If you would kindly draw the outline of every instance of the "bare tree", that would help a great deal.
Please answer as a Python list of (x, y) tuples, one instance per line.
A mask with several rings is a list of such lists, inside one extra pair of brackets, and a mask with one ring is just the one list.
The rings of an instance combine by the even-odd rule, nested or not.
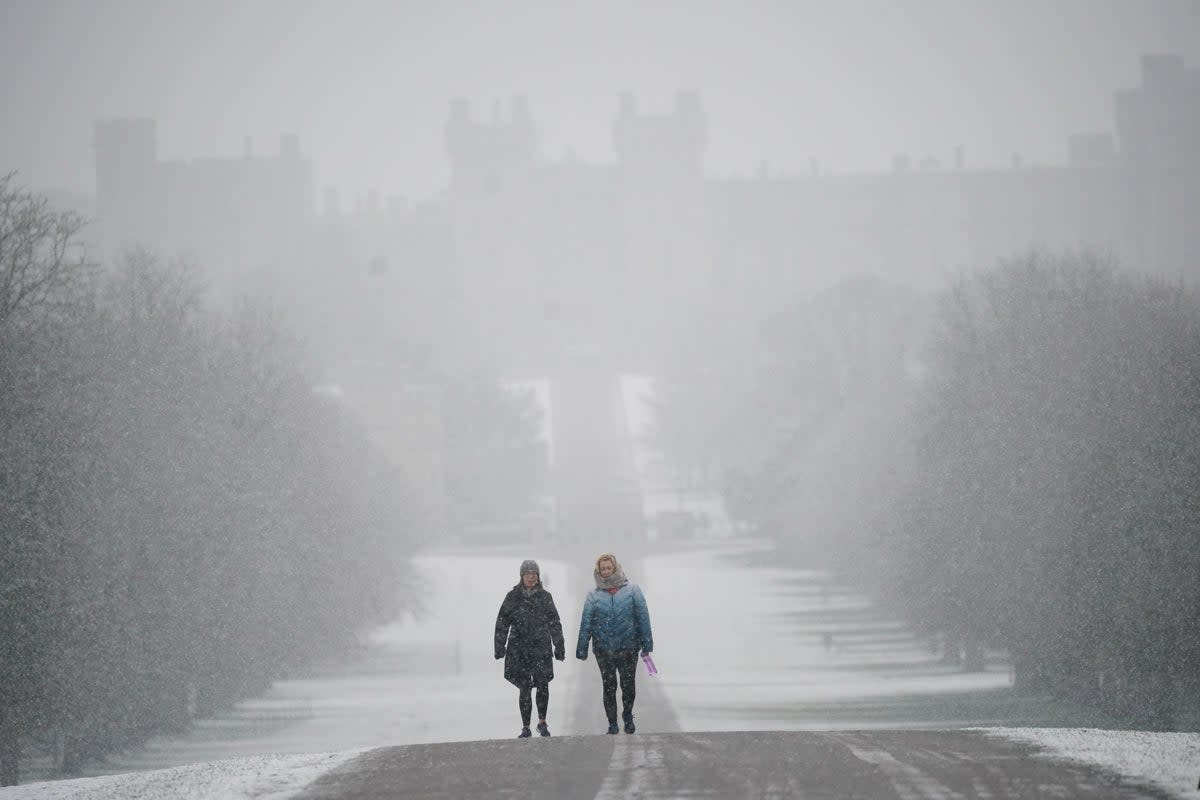
[(85, 295), (80, 277), (89, 272), (90, 266), (79, 235), (86, 223), (81, 216), (73, 212), (58, 212), (51, 209), (48, 200), (15, 185), (15, 173), (0, 176), (0, 324), (18, 315), (42, 315), (60, 313), (78, 303)]

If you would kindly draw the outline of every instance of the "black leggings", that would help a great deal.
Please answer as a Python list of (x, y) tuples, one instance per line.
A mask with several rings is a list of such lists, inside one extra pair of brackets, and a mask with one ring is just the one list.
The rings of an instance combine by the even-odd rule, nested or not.
[(595, 655), (602, 679), (603, 701), (606, 714), (610, 724), (615, 724), (617, 720), (616, 692), (619, 679), (622, 696), (623, 715), (628, 718), (632, 715), (636, 692), (635, 679), (638, 651), (634, 650), (596, 651)]
[[(532, 709), (532, 685), (527, 685), (519, 688), (519, 707), (524, 728), (529, 727)], [(537, 703), (539, 719), (545, 720), (548, 707), (549, 697), (548, 685), (537, 686)]]

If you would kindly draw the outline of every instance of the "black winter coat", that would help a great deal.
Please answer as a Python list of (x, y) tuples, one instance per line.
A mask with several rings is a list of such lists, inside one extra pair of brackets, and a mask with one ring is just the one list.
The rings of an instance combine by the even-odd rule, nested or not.
[(563, 661), (566, 654), (561, 621), (551, 594), (539, 582), (529, 596), (524, 595), (521, 584), (517, 584), (506, 596), (500, 608), (496, 621), (494, 643), (496, 659), (505, 658), (504, 678), (518, 687), (546, 685), (554, 676), (552, 657)]

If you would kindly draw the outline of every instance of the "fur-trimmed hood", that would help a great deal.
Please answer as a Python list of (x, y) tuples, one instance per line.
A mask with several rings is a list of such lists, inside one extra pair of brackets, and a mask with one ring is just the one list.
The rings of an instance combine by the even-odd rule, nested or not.
[[(618, 589), (628, 583), (628, 581), (618, 560), (612, 554), (604, 553), (597, 557), (594, 567), (594, 576), (595, 584), (597, 589)], [(599, 563), (606, 560), (611, 561), (615, 568), (614, 573), (606, 579), (601, 577), (599, 570)]]

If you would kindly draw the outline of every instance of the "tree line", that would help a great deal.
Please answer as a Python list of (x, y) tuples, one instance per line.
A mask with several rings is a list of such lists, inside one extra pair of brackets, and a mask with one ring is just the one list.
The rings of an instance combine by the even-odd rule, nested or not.
[(918, 411), (915, 482), (890, 545), (890, 587), (924, 626), (945, 632), (970, 655), (984, 644), (1002, 645), (1013, 656), (1017, 686), (1074, 700), (1140, 726), (1166, 729), (1195, 723), (1200, 687), (1200, 300), (1180, 285), (1126, 275), (1095, 258), (1034, 255), (959, 282), (942, 296), (929, 349), (930, 374)]
[[(746, 442), (768, 443), (747, 456), (745, 446), (704, 455), (723, 464), (724, 488), (732, 512), (758, 526), (798, 560), (832, 569), (908, 615), (918, 629), (944, 642), (946, 659), (981, 670), (988, 647), (1009, 652), (1018, 689), (1067, 698), (1130, 724), (1149, 728), (1195, 727), (1200, 710), (1200, 299), (1187, 287), (1126, 273), (1095, 255), (1034, 252), (958, 278), (931, 296), (873, 279), (856, 279), (794, 304), (764, 322), (755, 341), (757, 370), (738, 410), (695, 403), (709, 392), (677, 380), (670, 413), (711, 419), (698, 427), (744, 430)], [(685, 459), (695, 455), (663, 438), (663, 448)]]
[(313, 391), (302, 349), (268, 308), (248, 301), (221, 316), (203, 309), (203, 293), (186, 267), (137, 250), (102, 271), (91, 263), (83, 247), (84, 219), (55, 211), (9, 176), (0, 178), (0, 785), (17, 783), (21, 754), (53, 753), (66, 773), (87, 760), (184, 726), (266, 686), (311, 660), (353, 647), (362, 625), (396, 616), (414, 527), (399, 474), (369, 444), (363, 432), (337, 404)]

